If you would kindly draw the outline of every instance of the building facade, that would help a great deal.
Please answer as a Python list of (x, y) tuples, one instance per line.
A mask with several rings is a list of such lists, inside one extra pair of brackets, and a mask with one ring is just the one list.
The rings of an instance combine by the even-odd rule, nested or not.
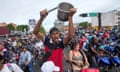
[(63, 30), (64, 24), (64, 22), (63, 21), (55, 20), (54, 25), (54, 27), (58, 28), (60, 31), (65, 31)]
[[(120, 25), (120, 11), (116, 10), (112, 10), (114, 11), (110, 11), (105, 13), (101, 13), (101, 25), (104, 26), (109, 26)], [(98, 16), (94, 17), (91, 17), (91, 20), (92, 26), (98, 26), (99, 21), (98, 20)]]

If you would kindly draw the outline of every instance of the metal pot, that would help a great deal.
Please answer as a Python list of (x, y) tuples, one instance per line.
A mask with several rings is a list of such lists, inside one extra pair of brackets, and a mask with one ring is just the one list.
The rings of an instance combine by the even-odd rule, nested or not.
[(60, 21), (67, 21), (68, 19), (69, 11), (72, 7), (73, 9), (73, 5), (69, 3), (65, 2), (61, 2), (63, 3), (60, 3), (58, 8), (58, 12), (57, 16)]
[(63, 2), (59, 4), (58, 7), (56, 7), (48, 11), (48, 13), (57, 9), (58, 9), (58, 13), (57, 14), (58, 20), (63, 21), (68, 21), (68, 17), (69, 11), (72, 7), (73, 9), (73, 5), (69, 3), (65, 2)]

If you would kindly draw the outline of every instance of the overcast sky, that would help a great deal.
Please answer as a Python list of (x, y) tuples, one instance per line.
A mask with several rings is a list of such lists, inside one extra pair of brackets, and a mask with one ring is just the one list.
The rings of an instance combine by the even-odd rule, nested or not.
[[(58, 6), (59, 3), (64, 2), (68, 2), (72, 4), (73, 4), (74, 7), (77, 8), (77, 12), (74, 16), (74, 22), (77, 23), (88, 20), (90, 18), (81, 18), (80, 19), (79, 14), (82, 13), (88, 12), (86, 13), (93, 12), (105, 12), (113, 10), (117, 8), (120, 8), (120, 0), (0, 0), (0, 23), (3, 22), (4, 22), (8, 23), (13, 22), (17, 24), (28, 24), (28, 20), (33, 18), (37, 20), (38, 20), (40, 16), (39, 15), (40, 10), (45, 9), (43, 8), (47, 8), (49, 10), (57, 6)], [(57, 10), (52, 12), (48, 14), (48, 16), (43, 23), (43, 26), (48, 30), (52, 27), (55, 20), (56, 18), (57, 20)]]

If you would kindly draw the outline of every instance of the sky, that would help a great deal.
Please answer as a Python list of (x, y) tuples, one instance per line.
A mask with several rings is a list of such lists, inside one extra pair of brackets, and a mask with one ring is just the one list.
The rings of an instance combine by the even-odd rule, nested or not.
[[(40, 16), (40, 11), (46, 8), (48, 10), (52, 9), (52, 8), (56, 7), (62, 2), (68, 2), (72, 4), (76, 9), (77, 7), (77, 11), (73, 18), (73, 22), (75, 23), (79, 23), (85, 21), (90, 21), (90, 18), (85, 18), (79, 17), (79, 14), (83, 13), (96, 12), (106, 12), (116, 9), (120, 9), (120, 0), (0, 0), (0, 23), (4, 22), (8, 23), (12, 22), (19, 25), (22, 24), (28, 24), (29, 26), (28, 22), (29, 24), (28, 20), (30, 19), (34, 19), (39, 20)], [(52, 27), (53, 27), (54, 22), (57, 18), (57, 11), (59, 10), (55, 10), (55, 11), (50, 12), (47, 17), (44, 21), (43, 24), (42, 24), (47, 31)]]

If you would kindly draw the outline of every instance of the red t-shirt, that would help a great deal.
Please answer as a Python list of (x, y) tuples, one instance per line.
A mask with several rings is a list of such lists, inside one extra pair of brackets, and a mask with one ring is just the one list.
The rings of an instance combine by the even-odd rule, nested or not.
[(81, 47), (82, 49), (83, 43), (87, 41), (87, 38), (85, 37), (79, 40), (80, 49)]
[(109, 33), (107, 31), (104, 35), (104, 37), (105, 39), (109, 37)]

